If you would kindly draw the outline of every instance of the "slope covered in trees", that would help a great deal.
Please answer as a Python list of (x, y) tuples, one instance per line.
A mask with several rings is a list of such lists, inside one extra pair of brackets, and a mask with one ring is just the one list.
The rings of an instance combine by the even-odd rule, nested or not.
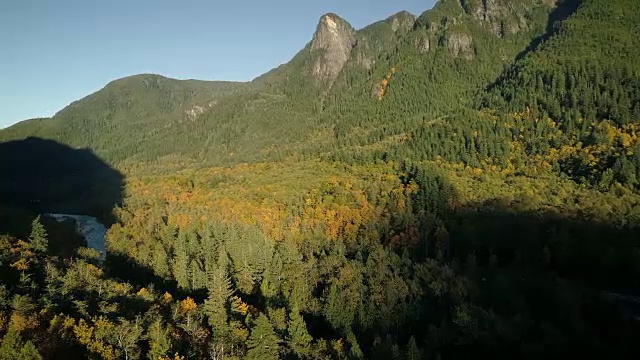
[[(335, 13), (322, 16), (312, 40), (291, 61), (248, 83), (179, 81), (148, 74), (122, 79), (58, 112), (52, 119), (32, 119), (0, 132), (0, 151), (24, 143), (44, 143), (64, 149), (53, 160), (52, 151), (32, 149), (22, 157), (41, 161), (32, 167), (16, 159), (0, 158), (15, 175), (0, 184), (38, 184), (49, 173), (45, 196), (32, 191), (28, 197), (48, 196), (51, 204), (93, 212), (108, 222), (107, 257), (103, 263), (66, 225), (53, 222), (20, 197), (2, 199), (3, 235), (0, 239), (0, 358), (199, 359), (418, 359), (586, 357), (633, 358), (640, 355), (635, 340), (640, 334), (637, 304), (640, 287), (640, 125), (637, 56), (638, 3), (631, 0), (488, 0), (443, 0), (418, 17), (402, 12), (357, 31)], [(55, 142), (92, 150), (101, 160), (83, 170), (73, 167), (77, 154), (92, 155), (88, 150), (73, 150)], [(49, 140), (7, 141), (36, 136)]]
[(211, 82), (191, 80), (176, 80), (157, 75), (144, 74), (129, 77), (113, 81), (99, 91), (73, 103), (58, 112), (50, 119), (36, 119), (14, 125), (2, 132), (2, 139), (18, 139), (30, 136), (52, 139), (76, 147), (90, 147), (107, 159), (115, 161), (130, 157), (141, 151), (150, 151), (153, 147), (160, 146), (162, 138), (169, 138), (181, 133), (176, 128), (182, 123), (189, 123), (208, 108), (213, 107), (219, 97), (241, 91), (243, 84), (228, 82)]
[[(334, 13), (323, 16), (310, 43), (289, 62), (247, 84), (211, 82), (179, 81), (152, 75), (141, 75), (114, 81), (103, 89), (63, 109), (50, 120), (33, 120), (2, 131), (3, 139), (33, 136), (48, 138), (80, 147), (91, 145), (99, 155), (111, 161), (133, 158), (137, 161), (150, 161), (166, 155), (177, 154), (202, 161), (235, 163), (260, 158), (272, 159), (301, 152), (297, 149), (319, 135), (322, 141), (331, 141), (333, 132), (340, 134), (368, 125), (365, 130), (384, 127), (390, 117), (412, 118), (439, 115), (470, 104), (471, 95), (498, 75), (502, 68), (536, 36), (542, 32), (551, 7), (530, 1), (524, 7), (527, 11), (526, 29), (503, 37), (495, 34), (453, 1), (443, 1), (415, 21), (412, 15), (399, 13), (386, 20), (357, 31)], [(386, 75), (394, 66), (398, 69), (383, 102), (370, 101)], [(395, 134), (415, 124), (397, 121)], [(335, 39), (329, 24), (339, 24)]]

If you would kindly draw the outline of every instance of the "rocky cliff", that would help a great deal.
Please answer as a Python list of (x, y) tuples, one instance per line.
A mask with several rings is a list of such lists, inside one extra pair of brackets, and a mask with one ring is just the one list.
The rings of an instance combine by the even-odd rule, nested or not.
[(338, 16), (330, 13), (322, 16), (313, 37), (310, 48), (311, 52), (319, 52), (319, 55), (312, 68), (312, 74), (318, 82), (331, 84), (340, 72), (349, 58), (351, 52), (355, 44), (355, 31), (350, 24)]

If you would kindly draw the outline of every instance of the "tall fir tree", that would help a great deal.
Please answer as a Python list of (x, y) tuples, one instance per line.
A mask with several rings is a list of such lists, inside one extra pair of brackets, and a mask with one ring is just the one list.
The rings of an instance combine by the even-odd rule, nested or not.
[(308, 332), (306, 324), (300, 312), (296, 309), (292, 309), (289, 315), (288, 330), (288, 344), (289, 346), (299, 358), (303, 358), (308, 355), (311, 349), (311, 343), (313, 339)]
[(44, 227), (41, 222), (40, 215), (32, 221), (31, 228), (31, 232), (29, 237), (29, 241), (30, 247), (34, 252), (42, 254), (46, 254), (48, 250), (48, 235)]
[(272, 324), (264, 314), (262, 314), (256, 319), (256, 323), (246, 343), (248, 350), (246, 355), (246, 359), (251, 360), (276, 360), (280, 359), (280, 344), (281, 340), (277, 335)]
[(221, 247), (218, 262), (213, 270), (209, 271), (208, 278), (208, 285), (209, 295), (205, 303), (205, 312), (207, 316), (209, 324), (213, 329), (214, 338), (223, 341), (226, 337), (229, 329), (228, 324), (229, 304), (229, 300), (233, 292), (233, 289), (230, 277), (228, 275), (229, 259), (224, 247)]

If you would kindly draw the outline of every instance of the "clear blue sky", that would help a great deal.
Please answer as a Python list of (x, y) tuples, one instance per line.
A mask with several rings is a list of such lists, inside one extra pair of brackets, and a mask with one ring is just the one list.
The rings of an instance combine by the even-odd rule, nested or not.
[(417, 15), (433, 6), (434, 0), (252, 0), (248, 1), (230, 0), (223, 1), (209, 0), (0, 0), (0, 128), (28, 118), (50, 116), (71, 102), (98, 90), (111, 80), (139, 73), (155, 73), (181, 79), (191, 78), (210, 80), (249, 80), (288, 60), (310, 40), (321, 15), (328, 12), (338, 13), (357, 29), (406, 9)]

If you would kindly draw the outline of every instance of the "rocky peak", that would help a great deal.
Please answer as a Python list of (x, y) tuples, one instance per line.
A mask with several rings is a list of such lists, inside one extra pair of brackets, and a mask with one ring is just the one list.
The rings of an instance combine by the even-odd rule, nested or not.
[(406, 11), (402, 11), (392, 16), (387, 19), (387, 21), (391, 26), (392, 30), (395, 32), (401, 31), (403, 32), (408, 31), (412, 29), (416, 19), (414, 15)]
[(349, 58), (351, 51), (355, 44), (355, 31), (351, 25), (337, 15), (329, 13), (322, 16), (313, 37), (311, 44), (311, 51), (322, 51), (322, 53), (313, 66), (312, 72), (318, 81), (332, 83), (340, 72)]

